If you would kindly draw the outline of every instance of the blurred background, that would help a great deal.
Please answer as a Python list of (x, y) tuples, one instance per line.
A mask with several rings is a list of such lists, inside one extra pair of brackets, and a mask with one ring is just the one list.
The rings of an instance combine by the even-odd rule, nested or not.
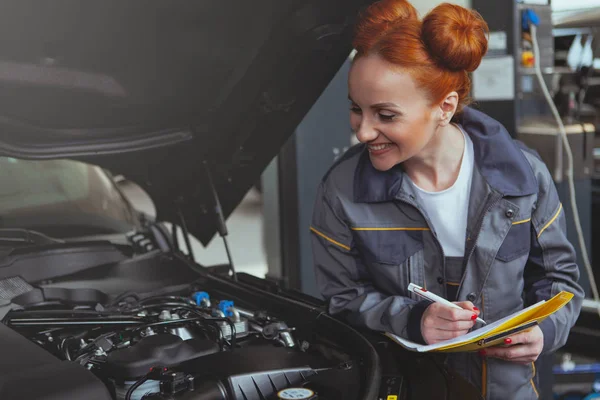
[[(474, 106), (501, 122), (518, 139), (537, 151), (550, 169), (566, 212), (568, 237), (576, 250), (581, 271), (580, 283), (587, 293), (583, 311), (566, 348), (539, 363), (538, 373), (542, 383), (540, 399), (600, 399), (600, 318), (594, 284), (600, 273), (600, 199), (600, 0), (462, 0), (452, 2), (479, 11), (490, 26), (489, 50), (481, 65), (472, 75)], [(296, 129), (294, 133), (227, 220), (229, 248), (236, 269), (312, 296), (320, 297), (314, 278), (309, 228), (317, 186), (327, 170), (356, 141), (349, 127), (346, 79), (352, 55), (346, 61)], [(68, 214), (78, 208), (95, 217), (87, 222), (102, 232), (126, 232), (138, 223), (119, 196), (124, 195), (134, 208), (153, 220), (156, 214), (152, 198), (126, 176), (115, 176), (96, 167), (70, 161), (32, 162), (0, 158), (0, 220), (5, 227), (27, 225), (23, 220), (41, 224), (46, 217)], [(192, 236), (190, 242), (195, 261), (205, 266), (229, 263), (223, 240), (216, 235), (205, 248)], [(421, 16), (441, 2), (434, 0), (413, 0)], [(564, 143), (568, 141), (573, 163), (571, 167)], [(580, 224), (572, 216), (573, 208), (579, 214)], [(186, 240), (178, 229), (179, 244)], [(94, 218), (103, 215), (111, 218)]]

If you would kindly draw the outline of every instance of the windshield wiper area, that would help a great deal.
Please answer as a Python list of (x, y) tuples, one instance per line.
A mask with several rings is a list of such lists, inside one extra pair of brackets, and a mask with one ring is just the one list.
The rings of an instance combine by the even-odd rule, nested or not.
[(0, 228), (0, 246), (9, 246), (13, 247), (22, 246), (35, 246), (66, 243), (64, 241), (47, 236), (39, 232), (25, 229), (5, 228)]

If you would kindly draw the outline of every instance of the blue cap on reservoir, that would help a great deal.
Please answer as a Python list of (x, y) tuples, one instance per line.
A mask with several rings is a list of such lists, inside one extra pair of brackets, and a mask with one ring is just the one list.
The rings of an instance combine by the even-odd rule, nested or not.
[(203, 300), (205, 299), (210, 301), (210, 297), (208, 293), (206, 292), (196, 292), (192, 294), (192, 298), (196, 303), (197, 305), (201, 305)]
[(230, 308), (234, 307), (234, 302), (229, 300), (223, 300), (219, 302), (218, 309), (222, 311), (224, 313), (226, 317), (230, 317), (234, 315), (233, 314), (230, 310)]

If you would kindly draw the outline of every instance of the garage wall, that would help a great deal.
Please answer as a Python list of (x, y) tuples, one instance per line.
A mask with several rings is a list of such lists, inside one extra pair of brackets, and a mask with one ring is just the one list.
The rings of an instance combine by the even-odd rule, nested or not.
[(570, 10), (578, 10), (588, 8), (597, 7), (599, 4), (598, 0), (552, 0), (551, 4), (553, 10), (559, 11)]
[[(434, 7), (443, 2), (438, 0), (412, 0), (411, 3), (416, 7), (419, 12), (421, 16), (423, 16)], [(449, 0), (448, 2), (459, 5), (465, 7), (470, 7), (471, 3), (471, 0)]]

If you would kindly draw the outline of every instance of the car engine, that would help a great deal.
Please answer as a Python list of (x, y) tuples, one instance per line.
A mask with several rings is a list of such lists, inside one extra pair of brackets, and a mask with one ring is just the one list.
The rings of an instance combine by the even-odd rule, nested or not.
[[(199, 400), (276, 399), (333, 399), (340, 395), (323, 383), (331, 379), (343, 379), (345, 373), (353, 374), (353, 364), (342, 357), (327, 357), (307, 340), (296, 338), (295, 328), (263, 311), (239, 308), (231, 299), (213, 299), (208, 291), (193, 290), (186, 293), (141, 296), (134, 292), (124, 293), (110, 300), (100, 301), (72, 301), (67, 307), (65, 302), (34, 301), (35, 290), (13, 299), (13, 303), (22, 305), (6, 314), (2, 322), (59, 359), (79, 365), (90, 371), (104, 383), (115, 400), (195, 399)], [(86, 289), (76, 289), (61, 297), (86, 298)], [(351, 374), (345, 379), (353, 379)]]

